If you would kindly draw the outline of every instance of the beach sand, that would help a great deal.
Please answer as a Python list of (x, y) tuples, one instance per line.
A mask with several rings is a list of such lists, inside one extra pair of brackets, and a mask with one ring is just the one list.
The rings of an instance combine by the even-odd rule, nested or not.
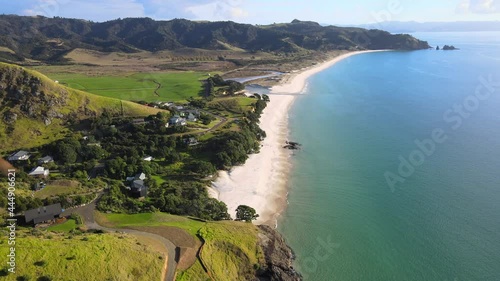
[(255, 209), (259, 215), (256, 224), (267, 224), (273, 227), (277, 225), (277, 218), (287, 205), (287, 180), (291, 165), (289, 160), (291, 152), (283, 148), (288, 136), (288, 112), (297, 94), (303, 93), (309, 77), (330, 67), (342, 60), (351, 56), (374, 51), (361, 51), (347, 53), (336, 57), (331, 60), (288, 74), (280, 85), (275, 86), (271, 89), (270, 100), (260, 119), (260, 127), (265, 131), (267, 136), (262, 143), (260, 153), (251, 155), (244, 165), (235, 167), (230, 171), (221, 171), (218, 178), (209, 190), (210, 195), (226, 203), (230, 215), (235, 218), (235, 211), (238, 205), (247, 205)]

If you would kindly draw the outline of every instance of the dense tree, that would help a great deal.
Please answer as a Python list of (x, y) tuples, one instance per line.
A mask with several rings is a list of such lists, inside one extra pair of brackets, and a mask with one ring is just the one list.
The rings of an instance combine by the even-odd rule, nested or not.
[(211, 175), (213, 175), (216, 171), (216, 169), (212, 163), (206, 161), (200, 160), (195, 160), (189, 165), (189, 169), (193, 172), (198, 174), (204, 177)]
[(236, 210), (236, 219), (238, 220), (242, 220), (247, 222), (251, 222), (252, 220), (256, 220), (259, 216), (254, 209), (246, 205), (239, 205)]

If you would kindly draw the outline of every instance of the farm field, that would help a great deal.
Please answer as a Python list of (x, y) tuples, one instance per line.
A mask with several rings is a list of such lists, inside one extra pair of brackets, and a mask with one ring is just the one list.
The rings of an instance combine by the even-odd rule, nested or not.
[(154, 73), (138, 73), (118, 75), (90, 76), (84, 74), (70, 73), (55, 73), (49, 74), (50, 78), (66, 86), (98, 95), (132, 101), (144, 101), (148, 102), (161, 101), (179, 101), (188, 99), (190, 97), (198, 97), (202, 88), (202, 80), (208, 77), (208, 73), (194, 72), (158, 72)]

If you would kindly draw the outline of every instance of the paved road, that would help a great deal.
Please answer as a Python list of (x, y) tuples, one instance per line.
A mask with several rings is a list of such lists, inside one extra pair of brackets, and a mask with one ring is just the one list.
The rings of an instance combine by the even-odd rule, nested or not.
[(161, 236), (155, 234), (129, 229), (121, 228), (123, 229), (108, 228), (100, 225), (95, 221), (94, 217), (94, 213), (96, 206), (96, 200), (97, 202), (104, 193), (100, 193), (97, 198), (97, 199), (88, 204), (84, 206), (74, 208), (66, 210), (63, 212), (62, 216), (68, 216), (74, 213), (79, 214), (82, 218), (86, 226), (90, 229), (94, 229), (103, 230), (111, 232), (119, 232), (133, 234), (147, 237), (152, 238), (159, 241), (164, 244), (167, 249), (168, 253), (167, 266), (167, 273), (164, 280), (167, 281), (174, 281), (177, 264), (179, 250), (172, 242), (165, 238)]

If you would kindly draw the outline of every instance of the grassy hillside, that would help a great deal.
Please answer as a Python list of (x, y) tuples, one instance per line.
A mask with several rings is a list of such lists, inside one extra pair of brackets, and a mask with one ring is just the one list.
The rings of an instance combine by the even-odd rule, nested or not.
[(116, 113), (122, 113), (128, 116), (144, 116), (156, 113), (158, 110), (130, 102), (107, 97), (103, 97), (70, 88), (59, 84), (40, 73), (32, 70), (10, 64), (0, 63), (0, 144), (0, 152), (18, 148), (23, 148), (27, 149), (45, 144), (62, 138), (69, 132), (68, 125), (82, 119), (92, 118), (99, 115), (105, 110)]
[[(205, 222), (167, 214), (163, 213), (146, 213), (129, 215), (125, 214), (109, 214), (97, 213), (97, 218), (100, 224), (106, 225), (110, 227), (119, 227), (141, 229), (137, 227), (148, 227), (148, 231), (152, 231), (151, 227), (156, 227), (167, 226), (180, 228), (197, 239), (202, 238), (205, 243), (201, 251), (201, 260), (208, 270), (213, 279), (222, 281), (227, 280), (251, 280), (255, 275), (256, 270), (260, 267), (263, 261), (263, 255), (262, 250), (258, 243), (258, 232), (257, 227), (249, 223), (231, 221), (209, 222)], [(178, 273), (177, 280), (204, 280), (209, 279), (199, 260), (188, 269)]]
[[(16, 253), (17, 259), (16, 274), (10, 274), (0, 279), (9, 281), (18, 280), (122, 280), (141, 281), (161, 280), (161, 273), (165, 262), (164, 258), (159, 259), (163, 254), (146, 245), (133, 236), (121, 234), (91, 234), (71, 235), (52, 232), (41, 232), (33, 230), (38, 233), (38, 238), (18, 230), (16, 242)], [(0, 255), (5, 258), (8, 250), (6, 238), (8, 234), (2, 233), (0, 240)], [(49, 279), (36, 279), (46, 275)], [(6, 270), (6, 266), (2, 265), (0, 269)], [(15, 279), (23, 276), (27, 279)]]

